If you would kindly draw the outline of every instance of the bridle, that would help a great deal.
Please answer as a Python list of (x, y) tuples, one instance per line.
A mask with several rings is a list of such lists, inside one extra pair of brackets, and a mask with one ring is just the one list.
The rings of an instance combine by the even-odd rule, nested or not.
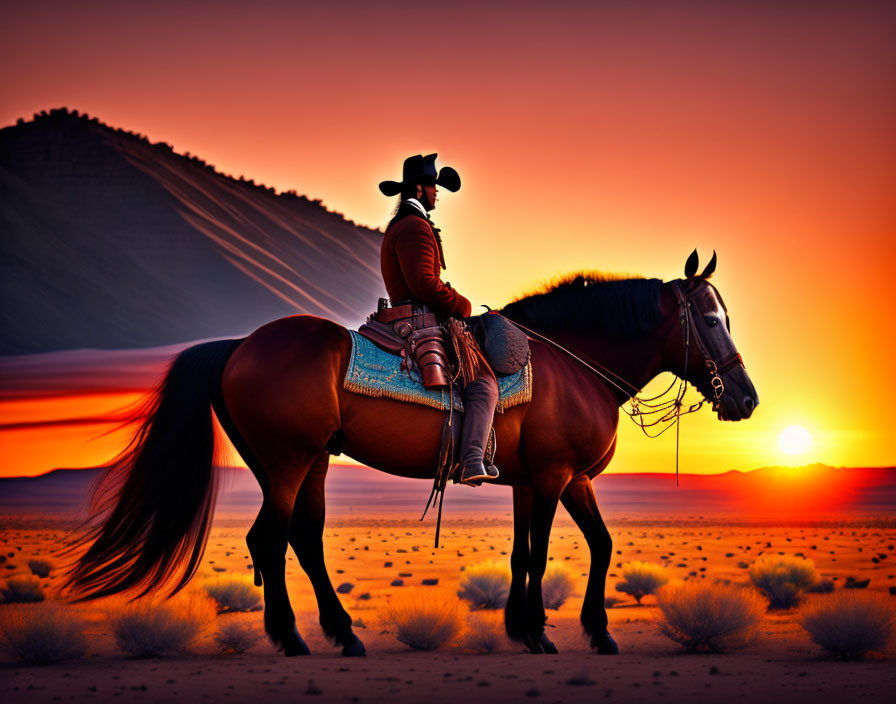
[[(681, 416), (696, 412), (708, 401), (706, 397), (684, 409), (683, 402), (688, 383), (686, 378), (692, 337), (709, 373), (713, 397), (712, 408), (718, 412), (725, 389), (721, 375), (735, 366), (743, 364), (740, 354), (735, 351), (716, 363), (697, 329), (692, 309), (699, 315), (700, 310), (695, 300), (702, 289), (698, 286), (683, 291), (679, 280), (669, 282), (679, 306), (679, 318), (684, 349), (684, 360), (682, 374), (677, 378), (661, 393), (649, 398), (637, 398), (641, 390), (617, 374), (591, 359), (582, 357), (550, 339), (508, 318), (509, 321), (528, 334), (567, 354), (628, 397), (631, 410), (625, 408), (625, 402), (620, 406), (624, 413), (650, 438), (658, 437), (674, 426), (676, 430), (676, 484), (678, 486), (680, 425)], [(672, 399), (662, 400), (674, 387), (676, 383), (680, 384)], [(666, 423), (658, 432), (651, 433), (648, 429)], [(727, 316), (727, 308), (719, 296), (720, 302)]]

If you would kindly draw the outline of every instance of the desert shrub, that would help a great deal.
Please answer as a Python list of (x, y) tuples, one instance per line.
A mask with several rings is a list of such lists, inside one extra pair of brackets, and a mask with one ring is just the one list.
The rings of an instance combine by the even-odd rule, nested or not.
[(401, 598), (395, 600), (387, 607), (386, 618), (395, 629), (398, 641), (416, 650), (435, 650), (457, 637), (462, 629), (463, 615), (458, 602), (437, 591), (428, 593), (418, 590), (414, 590), (405, 593)]
[(36, 559), (32, 559), (28, 561), (28, 566), (32, 574), (40, 578), (47, 578), (53, 566), (52, 563), (46, 560)]
[(262, 609), (262, 596), (249, 577), (232, 577), (222, 577), (206, 583), (204, 587), (209, 596), (217, 603), (219, 613), (257, 611)]
[(658, 564), (636, 561), (623, 564), (622, 570), (624, 579), (616, 584), (616, 591), (628, 594), (634, 597), (639, 605), (644, 596), (655, 593), (658, 589), (669, 581), (669, 577), (665, 569)]
[(772, 608), (789, 608), (795, 605), (803, 593), (819, 580), (813, 561), (793, 556), (783, 555), (766, 555), (758, 558), (749, 570), (749, 576), (754, 585), (770, 600)]
[(240, 621), (227, 619), (217, 630), (214, 639), (224, 653), (241, 654), (250, 649), (260, 638), (260, 634), (250, 624)]
[(612, 608), (616, 605), (621, 602), (621, 599), (613, 596), (607, 596), (604, 601), (604, 605), (606, 609)]
[(573, 574), (570, 569), (557, 563), (548, 568), (542, 580), (542, 592), (544, 607), (548, 609), (559, 609), (573, 593), (575, 583)]
[(39, 602), (45, 600), (45, 594), (38, 577), (33, 575), (19, 575), (8, 579), (3, 587), (0, 587), (0, 593), (6, 603), (18, 603)]
[(472, 650), (479, 652), (490, 653), (497, 651), (505, 641), (503, 618), (500, 614), (490, 613), (471, 614), (468, 622), (469, 630), (465, 639), (466, 646)]
[(839, 591), (833, 594), (814, 597), (799, 613), (799, 622), (810, 635), (813, 641), (837, 659), (857, 659), (869, 652), (878, 652), (884, 650), (896, 627), (896, 609), (883, 594)]
[(136, 657), (157, 657), (180, 654), (188, 651), (214, 617), (215, 607), (209, 599), (193, 595), (176, 600), (156, 600), (147, 598), (123, 607), (117, 612), (110, 615), (111, 629), (120, 648)]
[(657, 601), (662, 614), (660, 629), (663, 634), (690, 650), (718, 652), (745, 647), (755, 637), (758, 626), (767, 608), (767, 601), (754, 590), (721, 584), (708, 584), (704, 582), (674, 582), (664, 586), (657, 591)]
[(87, 641), (84, 634), (86, 622), (76, 613), (54, 602), (31, 604), (5, 607), (0, 614), (0, 648), (14, 660), (27, 664), (46, 664), (80, 658), (87, 652)]
[(469, 567), (465, 572), (457, 596), (468, 602), (471, 609), (499, 609), (504, 607), (508, 597), (510, 585), (510, 573), (506, 567), (495, 561), (487, 561)]

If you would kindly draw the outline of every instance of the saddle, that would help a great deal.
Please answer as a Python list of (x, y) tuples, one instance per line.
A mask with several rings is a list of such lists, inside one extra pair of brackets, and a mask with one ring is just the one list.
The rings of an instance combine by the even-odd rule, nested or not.
[[(418, 366), (426, 389), (447, 386), (454, 366), (447, 352), (449, 342), (445, 324), (440, 325), (437, 316), (425, 306), (405, 303), (390, 307), (387, 299), (381, 299), (378, 309), (357, 331), (388, 353), (403, 356), (402, 368), (408, 370), (412, 361)], [(505, 376), (517, 373), (527, 365), (530, 357), (529, 342), (525, 333), (502, 315), (490, 312), (485, 314), (464, 319), (464, 327), (469, 330), (486, 363), (495, 374)], [(455, 337), (463, 334), (455, 328)]]

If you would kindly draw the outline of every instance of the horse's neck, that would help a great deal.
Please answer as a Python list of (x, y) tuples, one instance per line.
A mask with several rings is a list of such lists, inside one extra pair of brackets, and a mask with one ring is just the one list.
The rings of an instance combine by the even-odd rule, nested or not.
[[(551, 331), (548, 335), (552, 340), (573, 352), (584, 356), (598, 363), (624, 381), (612, 380), (617, 383), (607, 382), (621, 405), (663, 370), (663, 347), (669, 331), (664, 324), (653, 333), (635, 338), (617, 338), (578, 331)], [(616, 385), (623, 387), (625, 391), (620, 390)], [(630, 385), (636, 388), (631, 390)]]

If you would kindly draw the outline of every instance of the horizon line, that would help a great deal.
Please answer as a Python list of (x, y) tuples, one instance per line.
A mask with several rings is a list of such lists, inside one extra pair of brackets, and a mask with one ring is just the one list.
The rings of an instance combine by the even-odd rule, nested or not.
[[(896, 465), (854, 466), (835, 466), (826, 464), (822, 462), (814, 462), (802, 465), (768, 465), (747, 470), (732, 469), (706, 473), (686, 472), (679, 472), (678, 477), (718, 477), (730, 474), (746, 475), (768, 469), (796, 470), (818, 468), (841, 470), (867, 469), (874, 470), (896, 470)], [(106, 469), (105, 465), (91, 467), (58, 467), (38, 474), (28, 475), (0, 476), (0, 480), (15, 479), (35, 479), (48, 476), (57, 472), (75, 472)], [(675, 476), (675, 471), (655, 471), (619, 470), (602, 473), (598, 476), (624, 475), (648, 477), (653, 476)], [(373, 471), (398, 479), (409, 479), (413, 477), (403, 477), (361, 464), (350, 464), (342, 462), (331, 462), (329, 466)], [(237, 472), (252, 472), (246, 467), (231, 465), (216, 465), (215, 469), (231, 470)]]

